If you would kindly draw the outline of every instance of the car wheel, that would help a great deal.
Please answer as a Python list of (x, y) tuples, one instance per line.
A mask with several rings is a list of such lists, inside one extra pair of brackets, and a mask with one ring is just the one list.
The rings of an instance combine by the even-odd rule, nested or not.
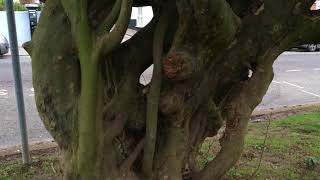
[(308, 51), (313, 52), (315, 52), (317, 48), (318, 47), (314, 44), (310, 44), (309, 46), (308, 44)]

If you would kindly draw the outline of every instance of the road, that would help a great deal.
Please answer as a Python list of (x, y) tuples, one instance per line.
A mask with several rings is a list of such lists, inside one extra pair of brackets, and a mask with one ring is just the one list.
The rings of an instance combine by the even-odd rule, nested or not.
[[(0, 148), (16, 145), (20, 143), (20, 136), (19, 132), (18, 119), (16, 107), (16, 103), (14, 87), (14, 83), (10, 57), (4, 59), (0, 59)], [(31, 142), (44, 141), (48, 141), (52, 138), (47, 131), (46, 131), (41, 122), (36, 109), (33, 90), (32, 85), (32, 77), (31, 64), (30, 57), (26, 56), (21, 56), (21, 72), (23, 84), (26, 115), (27, 124), (28, 128), (29, 140)]]
[(316, 102), (320, 102), (320, 53), (305, 53), (287, 52), (278, 57), (273, 66), (275, 75), (273, 80), (261, 104), (256, 108), (259, 109), (281, 107), (291, 105), (296, 105), (312, 103)]
[[(277, 60), (274, 65), (275, 76), (263, 101), (256, 109), (262, 109), (293, 105), (305, 104), (309, 103), (320, 102), (320, 53), (290, 53), (283, 53)], [(16, 145), (20, 143), (20, 138), (17, 120), (17, 116), (15, 100), (14, 87), (11, 66), (11, 60), (9, 56), (0, 60), (0, 144), (0, 148)], [(21, 65), (24, 93), (29, 140), (30, 142), (34, 142), (47, 140), (51, 140), (50, 136), (43, 126), (38, 116), (34, 99), (34, 94), (32, 86), (31, 69), (31, 62), (29, 56), (21, 56)], [(141, 83), (146, 83), (151, 80), (152, 67), (150, 67), (140, 78)]]

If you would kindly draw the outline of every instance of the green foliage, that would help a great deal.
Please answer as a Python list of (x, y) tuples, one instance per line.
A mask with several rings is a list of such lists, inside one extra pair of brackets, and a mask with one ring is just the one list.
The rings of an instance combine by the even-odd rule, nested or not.
[(0, 0), (0, 11), (4, 11), (5, 10), (5, 6), (4, 1), (6, 0)]
[(57, 154), (47, 154), (49, 155), (45, 156), (34, 157), (32, 161), (34, 161), (29, 165), (23, 165), (20, 159), (18, 159), (10, 161), (4, 161), (0, 163), (0, 180), (14, 180), (21, 179), (25, 180), (44, 179), (61, 179), (60, 175), (61, 175), (58, 170), (59, 169), (58, 164), (59, 166)]
[(320, 157), (308, 157), (305, 159), (305, 163), (308, 169), (312, 170), (316, 168), (316, 167), (320, 165)]
[(204, 167), (211, 161), (215, 158), (215, 155), (211, 152), (215, 151), (212, 149), (216, 146), (215, 145), (212, 141), (212, 140), (209, 139), (207, 140), (202, 144), (200, 149), (199, 152), (198, 156), (199, 168), (203, 168)]
[(15, 2), (14, 5), (14, 11), (27, 11), (27, 8), (23, 5), (19, 3)]
[(267, 149), (266, 145), (262, 143), (259, 143), (255, 145), (254, 144), (254, 148), (261, 151), (264, 150), (265, 150)]
[(292, 116), (285, 119), (282, 119), (277, 121), (273, 124), (289, 128), (297, 132), (310, 133), (320, 134), (320, 113), (312, 113), (310, 114), (305, 114)]
[[(249, 123), (248, 132), (245, 142), (245, 150), (238, 164), (228, 172), (226, 179), (256, 179), (260, 180), (267, 179), (320, 179), (320, 130), (319, 126), (320, 118), (320, 112), (296, 115), (281, 119), (271, 121), (266, 143), (263, 142), (266, 134), (266, 130), (269, 122)], [(209, 162), (216, 153), (215, 148), (216, 145), (213, 139), (207, 139), (202, 146), (199, 152), (200, 156), (198, 160), (200, 168), (203, 168), (205, 164)], [(260, 161), (260, 155), (263, 150), (264, 154), (261, 160), (261, 165), (254, 177), (250, 177), (255, 171)]]
[[(27, 8), (23, 5), (19, 3), (15, 2), (14, 3), (14, 11), (27, 11)], [(0, 11), (5, 11), (5, 0), (0, 0)]]

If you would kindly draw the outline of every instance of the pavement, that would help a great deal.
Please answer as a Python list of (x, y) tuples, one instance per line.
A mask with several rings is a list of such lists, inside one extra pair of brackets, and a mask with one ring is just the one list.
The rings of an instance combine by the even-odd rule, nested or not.
[[(25, 50), (23, 47), (18, 47), (20, 57), (21, 56), (29, 56), (29, 55)], [(8, 50), (10, 51), (6, 54), (0, 57), (0, 59), (2, 59), (6, 57), (11, 57), (11, 49)]]
[[(320, 53), (304, 53), (287, 52), (278, 57), (274, 65), (275, 76), (263, 101), (257, 108), (256, 111), (260, 110), (305, 104), (315, 103), (320, 102)], [(0, 115), (0, 149), (20, 144), (20, 137), (18, 125), (14, 87), (14, 83), (12, 75), (11, 62), (11, 55), (0, 57)], [(35, 104), (34, 95), (34, 91), (32, 85), (32, 78), (31, 61), (30, 57), (25, 54), (21, 53), (21, 68), (24, 91), (24, 96), (29, 139), (30, 144), (31, 143), (46, 141), (51, 141), (52, 139), (50, 135), (45, 129), (38, 115)], [(146, 70), (140, 78), (140, 82), (143, 84), (150, 82), (152, 75), (152, 66)]]
[[(0, 59), (0, 125), (0, 149), (2, 148), (16, 145), (20, 143), (20, 136), (18, 122), (18, 116), (16, 106), (15, 92), (14, 85), (13, 74), (11, 64), (11, 56), (6, 56), (2, 59)], [(29, 142), (49, 141), (52, 139), (49, 133), (45, 129), (39, 117), (36, 107), (34, 97), (34, 93), (32, 83), (32, 78), (31, 61), (29, 56), (20, 56), (21, 73), (22, 77), (26, 117), (27, 124), (29, 137)]]
[(320, 52), (306, 53), (286, 52), (278, 57), (273, 66), (275, 75), (273, 80), (261, 104), (257, 108), (257, 110), (271, 108), (280, 108), (278, 107), (297, 105), (315, 103), (320, 102)]

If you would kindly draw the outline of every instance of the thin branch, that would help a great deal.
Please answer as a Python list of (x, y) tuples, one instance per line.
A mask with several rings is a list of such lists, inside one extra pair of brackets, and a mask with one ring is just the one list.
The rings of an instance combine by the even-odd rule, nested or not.
[(134, 150), (130, 155), (122, 164), (120, 167), (120, 172), (125, 172), (130, 169), (132, 165), (137, 158), (140, 153), (143, 149), (145, 142), (145, 138), (143, 138), (138, 144)]
[(66, 0), (62, 0), (64, 1), (61, 1), (62, 7), (63, 5), (64, 10), (71, 21), (72, 17), (73, 16), (74, 16), (72, 12), (74, 9), (72, 8), (76, 8), (76, 6), (72, 6), (72, 1), (68, 0), (70, 1)]
[(90, 57), (90, 55), (92, 47), (92, 33), (91, 28), (89, 24), (88, 13), (88, 4), (87, 0), (80, 0), (79, 2), (75, 1), (67, 0), (63, 0), (62, 3), (64, 9), (67, 14), (70, 21), (71, 21), (71, 27), (73, 36), (74, 34), (74, 39), (79, 52), (79, 56), (82, 67), (86, 66), (86, 65), (82, 63), (86, 63)]
[(116, 0), (116, 2), (112, 8), (111, 11), (107, 17), (101, 24), (98, 29), (98, 34), (102, 34), (106, 32), (109, 32), (114, 25), (118, 17), (120, 12), (121, 6), (123, 0)]
[(255, 176), (256, 178), (257, 173), (259, 170), (261, 166), (262, 160), (265, 150), (265, 146), (267, 138), (269, 133), (269, 129), (271, 122), (271, 114), (269, 114), (269, 117), (266, 131), (263, 143), (263, 148), (259, 158), (259, 162), (257, 167), (254, 172), (253, 172), (249, 178), (250, 179), (254, 179)]
[(227, 0), (227, 1), (230, 5), (233, 10), (238, 16), (242, 18), (246, 16), (254, 15), (257, 11), (257, 10), (263, 6), (264, 0)]
[(110, 142), (117, 136), (122, 132), (125, 126), (127, 118), (126, 115), (122, 114), (118, 114), (115, 119), (111, 122), (110, 127), (106, 130), (104, 135), (105, 141)]
[(227, 107), (229, 107), (227, 114), (228, 114), (226, 126), (226, 130), (222, 139), (220, 139), (221, 149), (213, 161), (212, 161), (201, 171), (192, 178), (197, 179), (207, 180), (212, 179), (220, 179), (233, 164), (237, 161), (241, 154), (244, 144), (246, 129), (248, 122), (248, 120), (254, 108), (262, 99), (273, 77), (272, 64), (274, 63), (270, 59), (274, 60), (274, 58), (269, 52), (265, 52), (265, 54), (259, 58), (266, 60), (257, 65), (257, 69), (250, 80), (246, 82), (239, 85), (239, 89), (232, 93), (230, 98)]
[(146, 125), (146, 143), (144, 151), (143, 167), (143, 171), (147, 178), (151, 178), (152, 169), (156, 143), (157, 130), (158, 116), (158, 110), (160, 94), (161, 89), (162, 71), (162, 63), (161, 61), (163, 57), (163, 46), (165, 35), (167, 28), (169, 20), (169, 16), (172, 12), (165, 12), (160, 18), (158, 23), (154, 34), (153, 49), (153, 62), (154, 66), (152, 79), (148, 96), (147, 110)]
[(114, 50), (115, 48), (119, 46), (125, 34), (128, 27), (129, 21), (131, 14), (132, 4), (132, 0), (123, 0), (121, 4), (121, 8), (119, 16), (115, 25), (113, 29), (110, 33), (108, 32), (104, 33), (104, 35), (98, 40), (97, 45), (97, 46), (93, 55), (95, 56), (94, 60), (98, 61), (100, 56), (103, 54), (107, 54)]

